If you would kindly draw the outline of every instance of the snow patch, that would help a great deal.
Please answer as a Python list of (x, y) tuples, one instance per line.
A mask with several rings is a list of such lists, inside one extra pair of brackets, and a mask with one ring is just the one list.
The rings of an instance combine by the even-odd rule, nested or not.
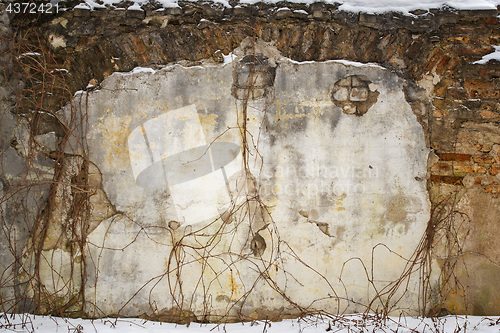
[(146, 67), (136, 67), (129, 72), (116, 72), (116, 74), (121, 75), (132, 75), (142, 73), (149, 73), (153, 74), (157, 72), (154, 69)]
[(134, 4), (127, 8), (127, 10), (143, 11), (143, 10), (139, 4), (137, 3)]
[[(400, 12), (407, 15), (412, 15), (410, 12), (417, 9), (426, 10), (434, 8), (450, 7), (461, 10), (480, 10), (491, 9), (495, 10), (500, 3), (500, 0), (451, 0), (447, 1), (439, 0), (417, 0), (413, 1), (403, 0), (380, 0), (376, 1), (370, 0), (323, 0), (324, 3), (333, 5), (340, 4), (339, 9), (344, 11), (355, 12), (363, 12), (373, 14), (388, 12)], [(127, 0), (130, 5), (129, 10), (136, 10), (136, 8), (150, 2), (159, 4), (164, 8), (169, 8), (180, 7), (177, 0)], [(86, 0), (78, 5), (74, 8), (90, 9), (101, 8), (108, 6), (113, 6), (119, 3), (125, 2), (125, 0), (102, 0), (103, 4), (99, 4), (93, 0)], [(289, 0), (293, 3), (300, 3), (309, 5), (318, 0)], [(258, 4), (262, 0), (241, 0), (239, 4)], [(213, 0), (214, 3), (220, 3), (226, 7), (230, 7), (228, 0)], [(276, 4), (282, 0), (264, 0), (265, 3), (272, 4)]]
[[(344, 60), (326, 60), (328, 61), (324, 61), (324, 63), (339, 63), (347, 66), (360, 67), (371, 67), (385, 69), (387, 69), (377, 64), (373, 63), (364, 63), (352, 61)], [(282, 59), (284, 59), (289, 62), (295, 64), (306, 64), (317, 63), (317, 61), (296, 61), (286, 57)]]
[(41, 56), (41, 54), (37, 52), (27, 52), (22, 54), (17, 57), (19, 59), (26, 57), (35, 56)]
[(233, 60), (237, 57), (232, 53), (231, 52), (227, 55), (223, 55), (225, 54), (221, 53), (223, 57), (224, 61), (223, 65), (229, 64), (233, 62)]
[(491, 60), (495, 60), (500, 61), (500, 46), (494, 45), (491, 46), (495, 49), (494, 50), (493, 52), (482, 57), (482, 59), (477, 61), (473, 62), (473, 64), (485, 64), (489, 61)]
[(81, 3), (77, 5), (73, 8), (76, 9), (80, 9), (89, 10), (91, 9), (90, 6), (85, 3)]
[(308, 15), (309, 13), (307, 11), (303, 10), (294, 10), (294, 13), (303, 14)]
[(63, 68), (57, 68), (51, 71), (50, 72), (50, 73), (59, 72), (68, 73), (69, 71), (67, 69)]

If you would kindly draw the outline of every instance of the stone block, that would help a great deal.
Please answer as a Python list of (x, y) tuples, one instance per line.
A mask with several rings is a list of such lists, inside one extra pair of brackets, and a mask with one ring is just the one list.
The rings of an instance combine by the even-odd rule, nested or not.
[(269, 83), (268, 77), (266, 73), (258, 72), (252, 72), (254, 73), (246, 72), (240, 72), (239, 74), (238, 72), (236, 84), (239, 88), (245, 88), (249, 87), (260, 88), (267, 86), (270, 82)]
[(108, 13), (112, 10), (101, 8), (103, 9), (96, 9), (91, 12), (91, 16), (96, 17), (104, 18), (110, 15), (110, 13)]
[(472, 10), (460, 10), (458, 15), (462, 18), (470, 18), (474, 19), (481, 18), (487, 18), (491, 17), (492, 18), (497, 17), (498, 13), (497, 9), (485, 9), (481, 10), (476, 9)]
[(490, 46), (486, 46), (486, 47), (481, 45), (475, 46), (467, 45), (469, 46), (464, 46), (458, 47), (457, 52), (458, 55), (464, 57), (481, 57), (488, 54), (493, 52), (495, 50)]
[(281, 8), (279, 8), (275, 13), (276, 20), (277, 19), (283, 19), (287, 18), (292, 17), (293, 13), (289, 8), (285, 7)]
[(312, 17), (317, 20), (324, 21), (330, 20), (331, 18), (331, 12), (326, 10), (314, 10), (316, 11), (312, 11)]
[(365, 101), (368, 99), (368, 95), (369, 93), (367, 88), (361, 87), (353, 87), (351, 90), (349, 98), (352, 101)]
[(479, 90), (474, 93), (475, 96), (480, 98), (483, 99), (492, 99), (496, 100), (500, 99), (500, 90), (493, 90), (489, 89), (487, 90)]
[(126, 17), (129, 18), (134, 19), (138, 19), (142, 20), (145, 19), (146, 15), (146, 13), (144, 10), (140, 9), (141, 10), (135, 9), (131, 9), (133, 10), (127, 10), (126, 13)]
[(478, 156), (473, 156), (473, 161), (476, 163), (483, 163), (488, 164), (495, 163), (495, 160), (494, 156), (485, 155), (482, 155)]
[(490, 167), (489, 172), (491, 175), (495, 176), (499, 174), (500, 174), (500, 166), (499, 164), (495, 164)]
[(218, 6), (215, 4), (204, 4), (202, 7), (204, 16), (211, 19), (221, 19), (224, 15), (224, 7), (222, 6)]
[(292, 15), (292, 17), (302, 19), (307, 19), (309, 15), (309, 13), (307, 11), (303, 10), (293, 10)]
[(354, 104), (348, 103), (350, 104), (347, 104), (342, 107), (343, 113), (350, 115), (352, 115), (356, 114), (357, 110), (356, 106)]
[(84, 18), (89, 17), (91, 16), (91, 12), (90, 8), (84, 8), (78, 7), (80, 8), (74, 8), (73, 10), (73, 14), (75, 17), (79, 17)]
[(410, 105), (413, 111), (417, 116), (421, 116), (426, 115), (429, 108), (428, 107), (428, 103), (422, 102), (423, 101), (419, 101), (411, 103), (410, 104)]
[(54, 131), (50, 133), (43, 134), (41, 135), (37, 135), (35, 138), (36, 142), (41, 146), (41, 149), (49, 152), (54, 151), (57, 149), (59, 140), (58, 139)]
[(340, 87), (334, 92), (333, 97), (334, 99), (338, 101), (347, 101), (349, 98), (349, 89), (346, 87)]
[(166, 10), (165, 10), (167, 14), (175, 16), (178, 16), (183, 14), (183, 9), (180, 7), (169, 7), (171, 8), (166, 8)]

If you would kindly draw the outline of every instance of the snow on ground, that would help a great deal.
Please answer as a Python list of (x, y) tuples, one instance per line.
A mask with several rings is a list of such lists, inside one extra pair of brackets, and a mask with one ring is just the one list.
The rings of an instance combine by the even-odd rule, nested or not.
[[(496, 9), (500, 4), (500, 0), (449, 0), (447, 1), (439, 0), (343, 0), (322, 0), (322, 2), (334, 4), (336, 3), (340, 4), (339, 10), (355, 12), (380, 13), (391, 11), (401, 12), (408, 15), (410, 11), (418, 9), (427, 10), (433, 8), (451, 7), (457, 9), (473, 9), (477, 10), (484, 9)], [(105, 6), (99, 4), (94, 0), (84, 0), (76, 7), (81, 8), (85, 8), (97, 9)], [(165, 8), (178, 7), (178, 0), (155, 0)], [(262, 1), (273, 4), (283, 0), (240, 0), (240, 4), (251, 4), (258, 3)], [(149, 2), (151, 0), (129, 0), (130, 3), (134, 3), (133, 7), (140, 10), (140, 6)], [(310, 4), (319, 0), (288, 0), (288, 2)], [(101, 0), (106, 5), (115, 5), (125, 0)], [(229, 7), (229, 0), (212, 0), (223, 5)]]
[(188, 326), (156, 322), (139, 319), (101, 319), (97, 320), (67, 319), (47, 316), (19, 315), (0, 314), (0, 332), (55, 333), (156, 333), (176, 332), (195, 333), (227, 332), (248, 333), (266, 332), (271, 333), (297, 332), (310, 333), (328, 332), (339, 333), (384, 332), (413, 333), (420, 332), (439, 333), (471, 332), (484, 333), (500, 333), (500, 317), (454, 316), (435, 318), (423, 318), (404, 317), (398, 318), (390, 317), (384, 321), (373, 316), (353, 315), (344, 315), (334, 319), (309, 317), (298, 320), (286, 320), (279, 322), (258, 322), (236, 323), (222, 325), (192, 323)]

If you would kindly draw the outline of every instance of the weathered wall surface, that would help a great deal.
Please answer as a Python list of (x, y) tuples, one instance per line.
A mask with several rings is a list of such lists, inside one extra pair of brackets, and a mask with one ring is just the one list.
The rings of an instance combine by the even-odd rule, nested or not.
[[(70, 10), (53, 17), (17, 17), (11, 25), (10, 45), (19, 45), (20, 36), (32, 43), (14, 50), (11, 81), (19, 77), (27, 87), (13, 86), (21, 100), (15, 105), (2, 102), (4, 115), (19, 123), (17, 134), (2, 130), (4, 164), (22, 165), (28, 157), (30, 170), (37, 170), (36, 185), (56, 179), (39, 204), (28, 204), (40, 210), (39, 217), (24, 215), (18, 223), (6, 207), (15, 201), (3, 199), (4, 220), (14, 225), (27, 224), (32, 232), (19, 238), (19, 248), (2, 251), (11, 258), (23, 256), (2, 283), (6, 309), (12, 299), (25, 298), (34, 310), (94, 316), (114, 314), (155, 317), (166, 320), (226, 320), (281, 317), (319, 310), (333, 312), (371, 309), (419, 311), (424, 303), (434, 311), (482, 314), (498, 314), (498, 247), (493, 236), (498, 228), (498, 148), (500, 144), (497, 83), (499, 72), (498, 63), (472, 64), (499, 42), (497, 11), (445, 11), (415, 12), (415, 16), (354, 14), (336, 11), (336, 6), (287, 4), (287, 8), (240, 6), (224, 9), (209, 4), (185, 3), (161, 13), (147, 7), (145, 11)], [(417, 271), (398, 288), (397, 279), (420, 264), (427, 266), (428, 285), (419, 284)], [(12, 193), (13, 185), (26, 185), (26, 179), (3, 171), (4, 194)], [(35, 96), (44, 89), (52, 94), (41, 102)], [(21, 154), (20, 137), (24, 135), (28, 154)], [(50, 170), (50, 163), (55, 164), (53, 174), (43, 175), (39, 170)], [(122, 75), (137, 66), (154, 66)], [(385, 309), (381, 302), (396, 292)], [(66, 97), (83, 88), (70, 103)], [(42, 61), (46, 72), (35, 68)], [(14, 267), (6, 257), (3, 265)], [(36, 82), (53, 82), (42, 87)], [(392, 307), (405, 290), (402, 300)]]
[[(251, 317), (256, 308), (271, 313), (293, 313), (299, 310), (277, 294), (277, 289), (302, 307), (333, 312), (340, 310), (335, 295), (362, 304), (369, 304), (368, 278), (360, 262), (353, 261), (343, 266), (351, 257), (358, 257), (370, 269), (373, 247), (382, 242), (387, 248), (377, 248), (375, 256), (385, 259), (372, 262), (377, 275), (372, 277), (378, 290), (399, 277), (407, 262), (389, 253), (388, 248), (405, 257), (410, 257), (424, 232), (429, 216), (429, 204), (425, 181), (427, 153), (423, 130), (405, 99), (402, 79), (379, 67), (330, 62), (303, 64), (271, 58), (276, 73), (269, 86), (246, 90), (250, 96), (238, 96), (239, 82), (246, 83), (248, 66), (232, 63), (218, 66), (168, 67), (154, 73), (120, 74), (109, 76), (98, 91), (87, 97), (89, 158), (101, 171), (104, 190), (120, 215), (112, 216), (89, 235), (91, 256), (101, 261), (99, 278), (87, 295), (105, 313), (114, 313), (153, 277), (163, 276), (172, 264), (166, 255), (172, 251), (174, 240), (181, 239), (192, 262), (184, 264), (180, 273), (184, 297), (194, 301), (186, 307), (198, 317), (217, 318), (234, 306), (231, 316), (237, 317), (236, 309)], [(148, 304), (153, 301), (160, 310), (169, 310), (175, 305), (167, 296), (173, 280), (159, 278), (154, 287), (147, 285), (122, 311), (126, 316), (152, 312)], [(363, 115), (357, 115), (347, 107), (343, 111), (332, 99), (366, 102), (370, 93), (376, 96)], [(411, 294), (403, 308), (417, 302), (418, 290), (412, 281)], [(365, 308), (341, 301), (341, 308), (361, 312)], [(134, 227), (140, 238), (134, 241), (123, 239), (123, 229), (134, 236)], [(210, 249), (210, 255), (195, 252), (188, 248), (197, 244), (204, 249)], [(214, 164), (221, 163), (207, 174), (200, 170), (210, 165), (209, 154)], [(274, 95), (250, 98), (264, 88)], [(105, 268), (109, 262), (127, 263), (109, 271)], [(150, 234), (162, 242), (151, 248)], [(241, 137), (241, 127), (246, 127), (246, 147)], [(133, 269), (126, 276), (120, 271), (129, 265)], [(208, 239), (220, 237), (215, 246), (209, 245)], [(288, 253), (285, 246), (294, 251), (296, 258)], [(203, 259), (208, 261), (210, 269), (204, 268)], [(343, 85), (340, 91), (334, 85), (339, 82)], [(260, 274), (270, 274), (268, 282)], [(253, 285), (253, 293), (243, 298)], [(256, 74), (255, 81), (266, 81)], [(128, 249), (121, 250), (128, 242), (132, 242)], [(200, 278), (207, 287), (197, 285)], [(246, 61), (239, 56), (234, 61)], [(161, 163), (165, 169), (154, 167)]]

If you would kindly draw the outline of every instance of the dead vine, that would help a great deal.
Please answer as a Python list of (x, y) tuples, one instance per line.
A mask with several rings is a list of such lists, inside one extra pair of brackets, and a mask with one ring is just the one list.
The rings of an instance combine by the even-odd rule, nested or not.
[[(90, 164), (86, 140), (87, 120), (87, 94), (74, 95), (66, 82), (67, 70), (59, 67), (41, 33), (35, 29), (20, 30), (1, 40), (8, 47), (3, 56), (9, 58), (9, 66), (4, 68), (3, 75), (7, 83), (15, 76), (26, 85), (22, 88), (10, 86), (17, 99), (15, 117), (26, 124), (25, 142), (13, 141), (12, 148), (19, 154), (23, 154), (26, 162), (20, 174), (12, 176), (2, 162), (2, 180), (4, 192), (0, 199), (2, 235), (8, 240), (8, 249), (14, 262), (1, 273), (0, 288), (12, 287), (16, 292), (11, 296), (0, 295), (1, 312), (32, 312), (62, 316), (97, 317), (107, 314), (95, 304), (89, 304), (85, 290), (87, 285), (97, 285), (101, 255), (96, 258), (87, 257), (89, 245), (99, 248), (101, 254), (104, 250), (123, 251), (143, 235), (155, 243), (154, 232), (160, 229), (169, 235), (169, 251), (166, 255), (166, 268), (163, 273), (152, 277), (125, 302), (115, 315), (120, 316), (125, 308), (143, 291), (148, 290), (151, 313), (146, 318), (184, 323), (250, 321), (262, 318), (262, 314), (247, 311), (255, 290), (264, 284), (288, 303), (289, 307), (265, 320), (275, 320), (290, 316), (315, 316), (340, 320), (342, 302), (353, 303), (345, 288), (341, 292), (336, 289), (337, 281), (331, 281), (303, 259), (280, 235), (278, 224), (273, 218), (270, 208), (261, 197), (260, 179), (264, 157), (258, 150), (268, 108), (274, 103), (271, 91), (258, 111), (262, 118), (257, 133), (249, 129), (248, 116), (253, 89), (257, 79), (255, 68), (261, 60), (253, 49), (245, 97), (236, 102), (238, 127), (229, 129), (238, 131), (241, 140), (243, 189), (239, 194), (243, 199), (234, 198), (229, 208), (209, 224), (180, 234), (165, 226), (142, 227), (123, 248), (115, 248), (88, 242), (87, 237), (90, 231), (91, 199), (98, 189), (90, 185)], [(434, 314), (442, 308), (446, 293), (458, 288), (465, 292), (455, 275), (457, 260), (446, 260), (440, 275), (440, 290), (435, 290), (431, 278), (433, 261), (438, 250), (442, 257), (449, 259), (463, 254), (463, 233), (468, 227), (469, 217), (455, 209), (458, 201), (456, 196), (443, 201), (434, 207), (425, 234), (411, 258), (404, 258), (406, 265), (399, 278), (381, 287), (374, 280), (374, 251), (379, 247), (386, 247), (392, 254), (398, 254), (380, 243), (372, 250), (372, 263), (365, 263), (357, 257), (348, 261), (360, 261), (368, 282), (375, 294), (365, 306), (365, 316), (372, 312), (382, 320), (386, 320), (406, 294), (412, 276), (419, 274), (420, 297), (419, 302), (421, 314)], [(328, 296), (304, 306), (291, 297), (287, 288), (290, 280), (298, 283), (297, 272), (287, 271), (284, 256), (292, 258), (301, 264), (305, 270), (315, 273), (328, 287)], [(222, 283), (227, 276), (231, 277), (232, 294), (224, 315), (213, 315), (212, 310), (213, 300), (208, 292)], [(169, 289), (173, 311), (158, 308), (152, 295), (155, 288), (166, 281)], [(194, 286), (186, 293), (184, 268), (194, 264), (200, 265), (200, 273)], [(333, 314), (318, 308), (316, 303), (332, 301), (338, 310)], [(244, 285), (242, 266), (255, 273), (252, 283)], [(13, 235), (19, 222), (28, 230), (23, 239)], [(195, 307), (197, 293), (203, 295), (203, 310)], [(89, 270), (95, 272), (94, 282), (88, 282)], [(33, 204), (33, 193), (42, 198)], [(223, 238), (229, 239), (222, 253)], [(40, 168), (40, 159), (50, 167)], [(341, 272), (339, 279), (340, 285), (345, 287)], [(43, 139), (54, 139), (52, 146)], [(243, 291), (238, 292), (236, 286), (242, 284)], [(41, 276), (49, 270), (51, 277)], [(284, 281), (277, 281), (278, 272)]]

